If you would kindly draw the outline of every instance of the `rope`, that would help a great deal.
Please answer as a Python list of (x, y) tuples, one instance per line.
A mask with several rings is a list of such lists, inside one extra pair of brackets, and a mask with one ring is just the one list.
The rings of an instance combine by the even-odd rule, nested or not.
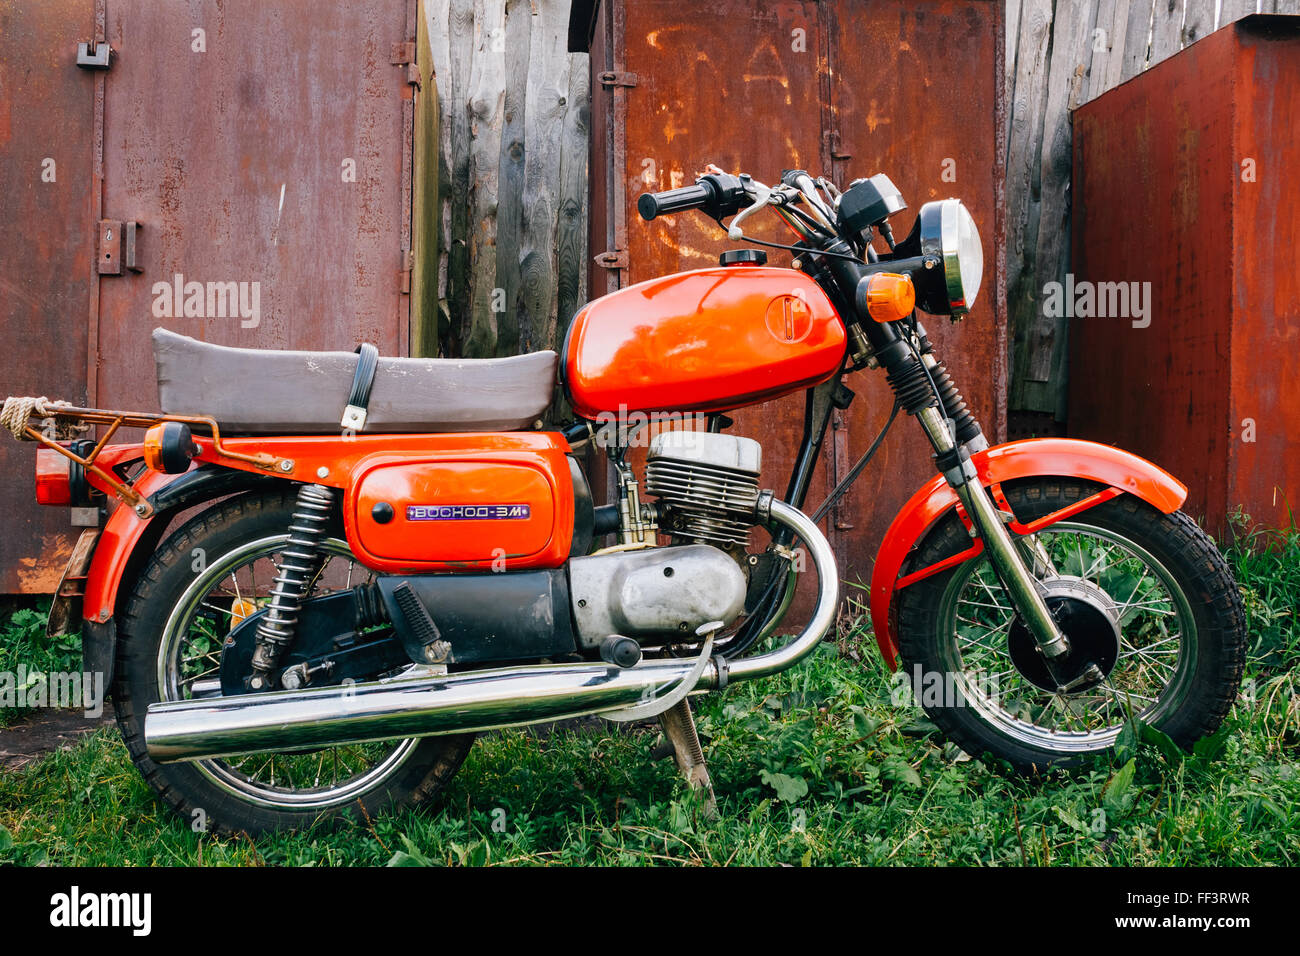
[(9, 431), (19, 441), (32, 440), (25, 432), (34, 413), (41, 421), (42, 430), (48, 435), (52, 430), (54, 440), (68, 440), (89, 430), (89, 424), (57, 419), (54, 409), (61, 407), (71, 407), (71, 403), (66, 401), (52, 401), (45, 397), (22, 397), (12, 396), (5, 399), (0, 414), (0, 426)]

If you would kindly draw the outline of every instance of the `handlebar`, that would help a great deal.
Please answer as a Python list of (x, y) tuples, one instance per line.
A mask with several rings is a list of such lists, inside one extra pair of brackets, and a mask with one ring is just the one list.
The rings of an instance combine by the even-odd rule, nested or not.
[(698, 183), (694, 185), (656, 193), (644, 193), (639, 197), (637, 205), (638, 211), (644, 220), (651, 221), (658, 216), (702, 207), (712, 199), (713, 191), (709, 188)]
[(750, 204), (746, 179), (719, 172), (704, 175), (693, 185), (656, 193), (645, 193), (640, 196), (637, 204), (638, 212), (644, 220), (650, 221), (659, 216), (698, 208), (707, 210), (715, 218), (734, 214), (739, 209)]

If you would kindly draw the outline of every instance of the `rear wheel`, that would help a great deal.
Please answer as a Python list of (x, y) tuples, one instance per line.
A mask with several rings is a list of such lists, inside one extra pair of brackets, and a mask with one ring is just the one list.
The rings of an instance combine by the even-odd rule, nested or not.
[[(1245, 644), (1244, 611), (1234, 579), (1213, 541), (1182, 512), (1166, 515), (1134, 497), (1124, 494), (1034, 535), (1038, 577), (1070, 642), (1098, 666), (1093, 678), (1064, 693), (1057, 688), (985, 556), (920, 581), (898, 593), (900, 654), (916, 695), (933, 721), (969, 754), (991, 753), (1024, 770), (1066, 764), (1112, 747), (1129, 715), (1136, 715), (1186, 746), (1217, 729), (1235, 699), (1243, 668)], [(1042, 517), (1100, 490), (1096, 485), (1062, 479), (1033, 479), (1003, 487), (1009, 504), (1022, 523)], [(967, 532), (954, 513), (937, 524), (923, 541), (906, 570), (918, 570), (970, 547)]]
[[(373, 815), (393, 807), (416, 804), (441, 790), (458, 769), (473, 742), (474, 734), (402, 740), (159, 765), (148, 756), (143, 739), (144, 716), (149, 703), (221, 695), (219, 672), (223, 640), (237, 624), (266, 603), (287, 540), (294, 495), (269, 494), (229, 498), (190, 520), (165, 541), (143, 572), (119, 622), (118, 665), (114, 691), (119, 725), (134, 763), (157, 793), (191, 825), (231, 832), (297, 828), (352, 812)], [(371, 573), (355, 561), (336, 527), (321, 549), (326, 561), (312, 583), (312, 597), (363, 583)]]

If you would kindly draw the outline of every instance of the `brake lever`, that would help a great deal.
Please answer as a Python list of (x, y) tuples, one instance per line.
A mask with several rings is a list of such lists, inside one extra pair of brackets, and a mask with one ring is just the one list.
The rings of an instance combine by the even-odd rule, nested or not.
[(740, 223), (760, 209), (772, 204), (772, 197), (776, 195), (775, 191), (752, 178), (748, 181), (752, 184), (754, 201), (734, 216), (727, 230), (729, 239), (736, 241), (743, 239), (744, 235), (740, 227)]

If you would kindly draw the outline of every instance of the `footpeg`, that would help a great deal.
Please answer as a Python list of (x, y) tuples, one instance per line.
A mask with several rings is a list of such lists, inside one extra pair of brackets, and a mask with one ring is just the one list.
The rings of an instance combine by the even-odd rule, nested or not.
[[(406, 620), (415, 639), (413, 645), (407, 644), (408, 655), (418, 662), (437, 664), (450, 662), (451, 645), (443, 639), (433, 619), (408, 582), (403, 581), (394, 588), (393, 597)], [(414, 652), (417, 646), (420, 650), (418, 658)]]
[(622, 668), (630, 668), (639, 663), (642, 657), (641, 645), (631, 638), (619, 635), (610, 635), (601, 642), (599, 652), (601, 659), (609, 663)]

